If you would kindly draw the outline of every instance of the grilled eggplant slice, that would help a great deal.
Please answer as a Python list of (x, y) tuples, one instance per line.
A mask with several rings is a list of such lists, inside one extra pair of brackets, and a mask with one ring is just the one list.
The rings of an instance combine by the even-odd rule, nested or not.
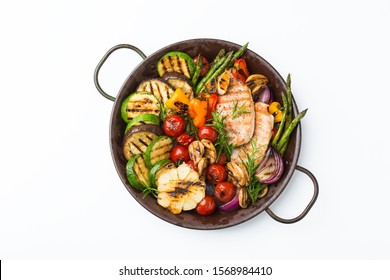
[(130, 128), (136, 125), (146, 124), (150, 124), (159, 125), (160, 123), (160, 118), (157, 116), (153, 114), (142, 114), (132, 119), (127, 125), (125, 131), (126, 134)]
[(149, 144), (149, 145), (145, 152), (145, 160), (148, 168), (150, 169), (158, 162), (164, 159), (169, 159), (170, 157), (170, 153), (173, 147), (173, 142), (171, 138), (167, 136), (160, 136), (156, 138)]
[(138, 154), (144, 153), (152, 141), (159, 136), (163, 134), (163, 130), (159, 126), (151, 124), (145, 124), (141, 125), (133, 126), (125, 135), (123, 143), (123, 152), (126, 160), (129, 160), (131, 156)]
[(130, 158), (126, 166), (126, 173), (129, 183), (135, 188), (141, 190), (145, 189), (148, 184), (149, 184), (148, 180), (149, 176), (149, 170), (146, 166), (146, 164), (144, 158), (142, 154), (137, 154), (130, 157)]
[(176, 72), (185, 76), (190, 79), (193, 75), (195, 71), (196, 66), (192, 58), (185, 53), (181, 52), (173, 51), (175, 52), (170, 52), (165, 55), (158, 61), (157, 66), (157, 70), (161, 78), (166, 72)]
[(159, 102), (164, 103), (171, 97), (174, 91), (174, 89), (167, 83), (160, 79), (156, 78), (152, 78), (144, 81), (138, 86), (137, 91), (144, 91), (152, 93), (158, 100)]
[(180, 88), (190, 100), (194, 98), (194, 94), (193, 85), (191, 81), (184, 75), (180, 74), (176, 72), (166, 72), (162, 77), (162, 79), (172, 86), (175, 91), (178, 88)]
[(121, 114), (124, 121), (128, 123), (134, 118), (143, 114), (153, 114), (159, 116), (160, 112), (159, 102), (156, 97), (149, 92), (143, 91), (137, 91), (126, 98), (122, 104), (121, 110)]

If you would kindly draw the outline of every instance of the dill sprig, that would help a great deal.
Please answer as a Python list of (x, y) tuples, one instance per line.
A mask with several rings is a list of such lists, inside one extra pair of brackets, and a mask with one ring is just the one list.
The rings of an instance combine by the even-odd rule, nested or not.
[(238, 105), (238, 101), (234, 101), (233, 104), (232, 119), (234, 119), (241, 115), (245, 114), (249, 114), (251, 112), (247, 110), (246, 110), (245, 106), (247, 102), (246, 100), (239, 108)]
[(260, 193), (266, 186), (265, 184), (261, 183), (257, 177), (256, 176), (256, 171), (258, 170), (261, 160), (258, 160), (262, 157), (257, 155), (260, 151), (260, 147), (257, 147), (257, 143), (256, 139), (255, 139), (251, 141), (251, 150), (248, 154), (245, 150), (246, 160), (245, 162), (242, 158), (241, 160), (244, 165), (248, 171), (249, 179), (248, 193), (253, 203), (258, 199)]
[(212, 123), (209, 124), (205, 124), (212, 127), (217, 131), (218, 135), (217, 139), (214, 145), (218, 153), (217, 160), (218, 160), (221, 153), (225, 154), (228, 158), (229, 161), (231, 156), (235, 145), (228, 142), (228, 138), (226, 132), (226, 126), (224, 122), (227, 116), (221, 116), (222, 111), (218, 112), (214, 111), (212, 113)]

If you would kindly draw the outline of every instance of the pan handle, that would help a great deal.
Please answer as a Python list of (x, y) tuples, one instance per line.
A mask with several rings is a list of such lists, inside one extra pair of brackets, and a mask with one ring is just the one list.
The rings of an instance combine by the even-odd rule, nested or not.
[(278, 216), (269, 208), (266, 208), (265, 211), (275, 220), (279, 222), (289, 224), (297, 222), (304, 218), (314, 204), (317, 199), (319, 191), (319, 186), (317, 181), (314, 175), (308, 170), (307, 169), (297, 165), (296, 169), (306, 174), (312, 180), (314, 188), (314, 191), (312, 199), (302, 213), (298, 216), (294, 218), (290, 219), (285, 219)]
[(119, 44), (109, 49), (100, 61), (96, 67), (94, 74), (94, 82), (97, 89), (102, 96), (112, 101), (115, 101), (115, 97), (112, 96), (108, 94), (101, 88), (98, 77), (101, 68), (109, 56), (115, 51), (119, 49), (125, 48), (130, 49), (134, 51), (138, 54), (145, 60), (146, 56), (141, 50), (136, 47), (132, 45), (126, 44)]

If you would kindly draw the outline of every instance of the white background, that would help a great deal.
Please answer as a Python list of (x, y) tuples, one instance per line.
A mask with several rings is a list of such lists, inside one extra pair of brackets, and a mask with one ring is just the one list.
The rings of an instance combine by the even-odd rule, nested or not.
[[(0, 122), (2, 131), (0, 141), (0, 259), (287, 259), (390, 259), (390, 228), (388, 215), (390, 211), (389, 130), (390, 1), (384, 1), (186, 1), (38, 1), (1, 1), (0, 8), (1, 41), (0, 46)], [(109, 120), (113, 103), (101, 97), (94, 86), (92, 77), (95, 66), (108, 48), (120, 43), (134, 44), (148, 55), (169, 44), (186, 39), (207, 37), (223, 39), (241, 44), (250, 41), (249, 48), (268, 60), (285, 78), (291, 72), (294, 95), (300, 109), (310, 108), (302, 124), (303, 139), (299, 164), (311, 170), (320, 182), (320, 197), (305, 219), (293, 225), (280, 224), (264, 213), (241, 225), (217, 231), (197, 231), (180, 228), (162, 221), (145, 210), (130, 196), (118, 177), (111, 158), (109, 146)], [(297, 171), (286, 190), (271, 208), (281, 217), (292, 218), (299, 214), (310, 200), (313, 190), (309, 179)], [(133, 68), (140, 62), (140, 58), (125, 49), (113, 54), (101, 72), (101, 85), (114, 96)]]

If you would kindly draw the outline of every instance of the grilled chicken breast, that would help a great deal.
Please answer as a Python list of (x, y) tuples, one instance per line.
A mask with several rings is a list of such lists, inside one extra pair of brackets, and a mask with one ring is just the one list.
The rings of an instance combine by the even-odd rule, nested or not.
[(254, 104), (250, 90), (246, 85), (237, 79), (231, 78), (230, 84), (225, 94), (218, 97), (218, 101), (216, 107), (216, 112), (221, 114), (221, 117), (227, 116), (224, 122), (226, 126), (226, 133), (228, 137), (228, 142), (237, 146), (243, 145), (249, 142), (254, 132), (255, 117)]
[(232, 161), (241, 162), (241, 158), (243, 161), (247, 161), (247, 158), (245, 152), (249, 154), (253, 153), (253, 148), (258, 149), (256, 156), (258, 158), (257, 163), (259, 163), (264, 154), (268, 147), (268, 145), (272, 136), (272, 131), (274, 124), (274, 117), (268, 111), (268, 105), (264, 103), (260, 102), (256, 102), (254, 106), (255, 108), (255, 124), (254, 133), (252, 138), (249, 143), (248, 143), (243, 146), (233, 149), (232, 157)]

